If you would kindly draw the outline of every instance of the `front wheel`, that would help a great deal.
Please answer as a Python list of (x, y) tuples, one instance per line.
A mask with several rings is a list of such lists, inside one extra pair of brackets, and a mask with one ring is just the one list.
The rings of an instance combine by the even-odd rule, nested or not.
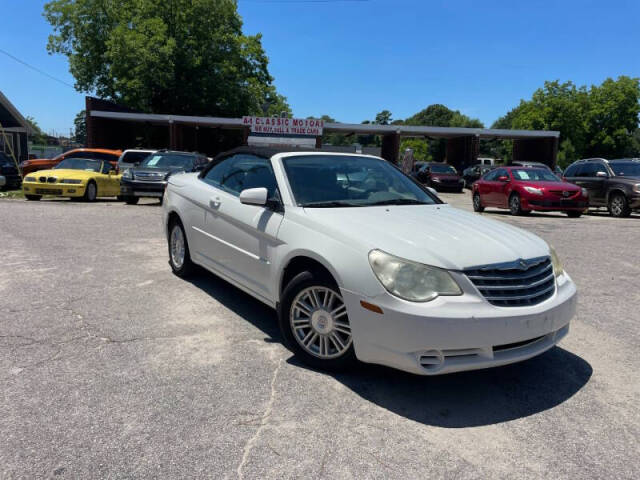
[(179, 220), (174, 220), (170, 223), (168, 243), (169, 257), (169, 262), (172, 269), (173, 273), (182, 278), (189, 276), (193, 271), (195, 267), (190, 258), (190, 253), (186, 236), (182, 225)]
[(96, 184), (92, 181), (87, 184), (87, 185), (83, 199), (88, 202), (93, 202), (96, 200), (97, 196), (97, 188)]
[(608, 204), (608, 209), (611, 215), (619, 218), (626, 217), (630, 216), (631, 212), (626, 198), (624, 194), (618, 193), (614, 193), (610, 198)]
[(126, 204), (130, 205), (134, 205), (138, 203), (139, 197), (133, 196), (128, 196), (124, 197)]
[(581, 217), (582, 213), (582, 211), (567, 211), (566, 213), (569, 218), (577, 218)]
[(482, 204), (481, 198), (479, 194), (480, 193), (475, 192), (472, 199), (473, 203), (473, 208), (475, 212), (479, 212), (480, 213), (484, 211), (484, 207)]
[(25, 194), (25, 196), (26, 200), (31, 201), (37, 201), (41, 200), (42, 197), (39, 195), (33, 195)]
[(511, 215), (517, 216), (529, 214), (531, 212), (523, 209), (522, 210), (520, 195), (513, 193), (509, 199), (509, 207)]
[(284, 338), (290, 349), (304, 362), (313, 367), (326, 370), (341, 370), (355, 363), (356, 359), (352, 339), (351, 328), (345, 303), (335, 282), (325, 274), (311, 271), (305, 271), (295, 276), (285, 288), (279, 310), (279, 324)]

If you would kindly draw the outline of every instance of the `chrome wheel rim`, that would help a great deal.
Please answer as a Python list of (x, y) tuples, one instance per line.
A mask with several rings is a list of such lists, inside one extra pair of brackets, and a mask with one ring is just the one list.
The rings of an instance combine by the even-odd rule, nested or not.
[(481, 205), (480, 198), (478, 194), (475, 194), (473, 198), (474, 204), (477, 210), (478, 209), (479, 209)]
[(611, 210), (614, 215), (620, 215), (623, 209), (623, 200), (621, 197), (617, 196), (612, 199), (611, 204)]
[(185, 245), (183, 233), (181, 228), (177, 224), (173, 229), (171, 233), (170, 240), (170, 246), (171, 258), (172, 262), (177, 269), (179, 269), (183, 266), (184, 262), (185, 254)]
[(322, 359), (330, 359), (340, 357), (350, 348), (352, 341), (351, 330), (347, 315), (346, 307), (340, 295), (331, 289), (323, 286), (311, 286), (298, 293), (294, 299), (290, 311), (290, 324), (293, 335), (298, 343), (307, 353)]
[(511, 200), (511, 209), (513, 212), (517, 212), (519, 208), (519, 200), (517, 196), (513, 196)]

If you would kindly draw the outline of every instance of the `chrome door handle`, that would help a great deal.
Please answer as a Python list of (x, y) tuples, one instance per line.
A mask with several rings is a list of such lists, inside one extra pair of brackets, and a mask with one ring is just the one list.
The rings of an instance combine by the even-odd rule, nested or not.
[(210, 198), (209, 204), (211, 208), (217, 209), (220, 207), (221, 203), (219, 198), (212, 198), (211, 200)]

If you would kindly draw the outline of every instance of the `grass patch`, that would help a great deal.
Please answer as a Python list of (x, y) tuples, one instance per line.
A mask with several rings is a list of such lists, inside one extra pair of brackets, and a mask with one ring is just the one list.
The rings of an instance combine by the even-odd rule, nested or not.
[(22, 189), (17, 190), (0, 191), (0, 199), (7, 198), (12, 198), (23, 199), (25, 198)]

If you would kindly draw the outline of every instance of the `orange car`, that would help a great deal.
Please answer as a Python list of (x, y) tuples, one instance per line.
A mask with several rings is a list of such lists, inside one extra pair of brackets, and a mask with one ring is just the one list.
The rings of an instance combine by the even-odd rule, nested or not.
[(51, 159), (35, 159), (23, 161), (20, 165), (23, 176), (38, 170), (50, 169), (54, 167), (63, 160), (67, 158), (79, 158), (103, 160), (113, 162), (117, 162), (122, 152), (121, 150), (115, 150), (91, 148), (80, 148), (67, 151)]

